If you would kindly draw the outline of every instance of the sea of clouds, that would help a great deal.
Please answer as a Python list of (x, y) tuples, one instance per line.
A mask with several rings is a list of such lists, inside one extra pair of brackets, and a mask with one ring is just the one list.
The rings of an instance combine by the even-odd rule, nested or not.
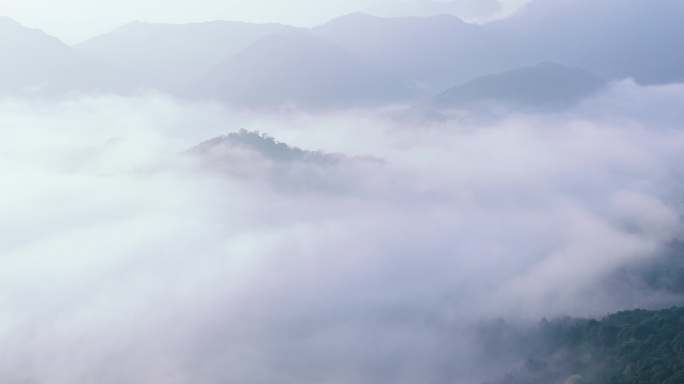
[[(478, 379), (481, 362), (470, 325), (497, 317), (521, 322), (562, 315), (597, 316), (627, 308), (655, 308), (683, 303), (680, 295), (635, 281), (615, 279), (616, 274), (659, 260), (682, 236), (684, 161), (684, 85), (644, 87), (625, 81), (613, 84), (609, 90), (563, 114), (515, 115), (486, 123), (401, 123), (373, 111), (354, 111), (317, 115), (298, 113), (260, 115), (228, 110), (216, 105), (181, 102), (161, 95), (77, 97), (60, 101), (0, 99), (0, 233), (0, 381), (10, 383), (307, 383), (436, 382)], [(241, 172), (224, 172), (186, 151), (205, 140), (242, 129), (257, 130), (298, 148), (383, 160), (327, 164), (289, 164), (280, 168), (297, 175), (316, 175), (310, 185), (307, 177), (277, 178), (268, 159)], [(238, 167), (261, 161), (253, 153), (247, 161), (224, 165)]]

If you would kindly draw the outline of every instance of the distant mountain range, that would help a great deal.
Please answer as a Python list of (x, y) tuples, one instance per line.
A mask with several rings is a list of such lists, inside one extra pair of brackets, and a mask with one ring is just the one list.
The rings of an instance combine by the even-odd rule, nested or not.
[[(684, 51), (678, 48), (684, 37), (684, 2), (677, 0), (607, 0), (600, 2), (585, 0), (533, 0), (508, 18), (480, 26), (467, 23), (452, 15), (386, 18), (359, 14), (343, 16), (315, 28), (305, 29), (276, 24), (260, 24), (219, 21), (179, 25), (132, 23), (72, 47), (38, 30), (27, 28), (7, 18), (0, 18), (0, 94), (25, 95), (59, 95), (74, 91), (81, 92), (126, 93), (141, 90), (157, 90), (183, 98), (213, 99), (239, 108), (272, 110), (291, 108), (315, 110), (366, 107), (396, 104), (417, 104), (451, 88), (459, 86), (429, 102), (462, 106), (475, 99), (516, 100), (524, 105), (545, 106), (546, 101), (563, 104), (561, 95), (533, 99), (546, 86), (541, 83), (526, 83), (527, 95), (511, 91), (512, 79), (480, 77), (548, 62), (585, 70), (607, 80), (631, 77), (642, 83), (684, 82)], [(572, 85), (582, 88), (592, 81), (556, 85), (547, 90), (572, 94)], [(544, 81), (525, 77), (525, 70), (510, 74), (521, 82)], [(423, 5), (456, 6), (423, 0)]]
[(684, 37), (684, 2), (679, 0), (604, 0), (600, 1), (584, 0), (532, 0), (510, 17), (485, 25), (484, 29), (517, 55), (518, 61), (527, 65), (549, 61), (582, 68), (608, 79), (619, 79), (630, 77), (642, 83), (684, 82), (684, 52), (681, 48)]
[(439, 92), (474, 77), (515, 67), (516, 65), (503, 47), (479, 26), (466, 23), (451, 15), (444, 15), (422, 18), (417, 17), (383, 18), (361, 14), (353, 14), (333, 20), (326, 24), (313, 29), (313, 33), (336, 43), (362, 60), (411, 82), (429, 93)]
[(381, 17), (426, 17), (446, 14), (458, 17), (462, 19), (480, 19), (490, 17), (500, 11), (502, 7), (498, 0), (462, 0), (446, 1), (424, 0), (407, 0), (409, 1), (389, 2), (364, 10), (365, 13)]
[(114, 68), (80, 53), (51, 36), (39, 30), (27, 28), (8, 18), (0, 17), (0, 77), (0, 93), (26, 95), (49, 95), (71, 91), (86, 91), (121, 92), (126, 90), (126, 82)]
[(389, 102), (406, 101), (414, 95), (414, 90), (399, 78), (380, 71), (358, 60), (346, 51), (328, 41), (305, 32), (294, 34), (268, 36), (255, 42), (246, 49), (222, 62), (201, 79), (190, 92), (196, 95), (222, 100), (236, 106), (263, 109), (275, 108), (329, 109), (383, 105)]
[(142, 86), (176, 92), (197, 80), (220, 63), (245, 49), (258, 40), (269, 35), (299, 32), (298, 28), (277, 24), (260, 24), (224, 21), (184, 24), (180, 25), (136, 22), (127, 24), (111, 32), (88, 40), (74, 47), (78, 52), (117, 67), (124, 71)]
[(581, 69), (569, 67), (553, 63), (546, 62), (532, 67), (521, 68), (497, 74), (489, 75), (477, 78), (439, 94), (430, 101), (430, 105), (439, 108), (447, 108), (464, 107), (475, 104), (495, 102), (521, 108), (548, 110), (564, 109), (597, 92), (605, 86), (604, 80)]
[(548, 62), (531, 67), (527, 67), (476, 78), (439, 94), (423, 104), (399, 113), (398, 117), (429, 118), (445, 119), (454, 114), (460, 114), (465, 111), (483, 113), (519, 111), (524, 112), (558, 112), (568, 109), (583, 99), (593, 95), (605, 88), (606, 82), (600, 78), (583, 70)]

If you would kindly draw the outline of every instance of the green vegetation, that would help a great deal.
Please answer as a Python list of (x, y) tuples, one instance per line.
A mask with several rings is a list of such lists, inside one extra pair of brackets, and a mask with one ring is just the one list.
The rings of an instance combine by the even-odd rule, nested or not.
[[(538, 326), (527, 332), (515, 332), (517, 342), (524, 344), (529, 358), (522, 368), (509, 372), (500, 382), (509, 384), (526, 383), (552, 383), (639, 384), (684, 384), (684, 308), (674, 307), (658, 311), (636, 310), (614, 313), (600, 320), (571, 318), (567, 317), (548, 321), (544, 319)], [(513, 332), (509, 328), (506, 333)]]
[(192, 153), (205, 153), (213, 148), (222, 146), (243, 148), (259, 154), (265, 158), (273, 161), (282, 163), (295, 162), (307, 162), (321, 164), (335, 164), (343, 158), (343, 155), (333, 154), (327, 154), (320, 151), (311, 151), (305, 150), (277, 141), (273, 138), (265, 134), (258, 131), (248, 131), (242, 128), (239, 132), (235, 132), (208, 140), (189, 151)]

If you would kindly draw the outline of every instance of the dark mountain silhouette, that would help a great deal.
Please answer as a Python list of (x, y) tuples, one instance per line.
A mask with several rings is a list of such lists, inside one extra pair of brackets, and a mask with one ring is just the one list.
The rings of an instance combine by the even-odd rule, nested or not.
[(515, 67), (501, 46), (478, 26), (466, 23), (453, 16), (444, 15), (422, 18), (417, 17), (383, 18), (361, 14), (353, 14), (332, 20), (326, 24), (313, 29), (313, 33), (333, 41), (361, 59), (393, 74), (422, 86), (429, 92), (438, 92), (475, 77), (508, 69)]
[(533, 0), (509, 18), (487, 24), (485, 29), (512, 50), (516, 51), (519, 59), (528, 64), (544, 61), (551, 61), (584, 68), (607, 79), (631, 77), (642, 83), (664, 83), (684, 80), (684, 51), (680, 48), (684, 39), (684, 2), (677, 0), (606, 0), (602, 1), (580, 0)]
[(280, 142), (269, 136), (256, 131), (248, 131), (242, 128), (242, 130), (207, 140), (192, 148), (189, 152), (191, 154), (218, 158), (231, 156), (231, 150), (236, 151), (248, 151), (270, 161), (278, 163), (289, 163), (293, 162), (314, 163), (323, 165), (328, 164), (335, 164), (345, 157), (337, 154), (327, 154), (320, 151), (313, 151), (305, 150)]
[(367, 167), (375, 167), (383, 164), (382, 160), (371, 157), (352, 157), (341, 154), (306, 150), (286, 144), (258, 131), (242, 130), (205, 141), (187, 151), (188, 155), (196, 157), (205, 168), (234, 177), (250, 179), (260, 179), (279, 190), (289, 192), (321, 192), (334, 193), (361, 188), (363, 186), (362, 177)]
[(274, 35), (263, 38), (244, 50), (221, 63), (204, 78), (193, 91), (196, 96), (215, 98), (236, 106), (248, 108), (276, 109), (286, 107), (294, 107), (308, 109), (320, 109), (371, 106), (406, 100), (414, 94), (413, 89), (397, 78), (382, 72), (357, 60), (347, 52), (334, 44), (321, 38), (303, 32), (296, 34)]
[(283, 34), (297, 30), (297, 28), (278, 24), (261, 24), (225, 21), (182, 24), (163, 24), (135, 22), (123, 26), (109, 33), (88, 40), (74, 47), (79, 51), (89, 56), (123, 69), (142, 86), (169, 91), (176, 91), (189, 83), (198, 79), (221, 62), (243, 50), (256, 41), (266, 36), (277, 33)]
[(6, 17), (0, 17), (0, 93), (26, 95), (52, 95), (72, 91), (104, 91), (114, 89), (121, 91), (127, 89), (125, 83), (112, 68), (82, 55), (77, 52), (57, 39), (39, 30), (28, 28)]
[(483, 76), (456, 87), (452, 88), (433, 98), (431, 104), (440, 108), (448, 108), (471, 105), (484, 102), (498, 102), (513, 106), (546, 109), (555, 109), (568, 107), (580, 100), (597, 92), (605, 86), (605, 81), (581, 69), (546, 62), (532, 67), (521, 68), (498, 74)]
[(483, 112), (502, 111), (537, 112), (548, 112), (561, 111), (572, 106), (581, 100), (598, 92), (605, 87), (605, 81), (583, 70), (552, 63), (543, 63), (532, 67), (521, 68), (497, 74), (480, 77), (450, 89), (436, 96), (423, 105), (401, 112), (408, 115), (444, 118), (454, 111)]

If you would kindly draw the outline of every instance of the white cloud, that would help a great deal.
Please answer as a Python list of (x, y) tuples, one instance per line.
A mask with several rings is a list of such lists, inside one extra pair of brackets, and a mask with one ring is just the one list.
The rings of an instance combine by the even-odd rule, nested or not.
[[(245, 116), (210, 105), (191, 105), (160, 97), (86, 99), (57, 103), (5, 100), (0, 103), (2, 189), (0, 193), (0, 349), (0, 369), (6, 381), (30, 379), (44, 383), (123, 382), (213, 383), (225, 380), (263, 382), (413, 381), (439, 374), (444, 334), (480, 317), (507, 316), (533, 319), (567, 313), (597, 315), (629, 305), (666, 306), (673, 298), (664, 293), (622, 287), (618, 298), (605, 284), (616, 270), (654, 259), (680, 233), (682, 160), (684, 132), (673, 124), (680, 117), (669, 109), (684, 98), (682, 86), (644, 88), (621, 82), (607, 95), (563, 116), (517, 116), (486, 126), (458, 126), (448, 123), (420, 127), (395, 125), (362, 112), (336, 115)], [(238, 128), (259, 129), (300, 148), (383, 157), (384, 165), (358, 169), (346, 191), (280, 190), (264, 179), (236, 178), (201, 167), (193, 158), (179, 153), (201, 141)], [(468, 358), (466, 341), (449, 347), (449, 362)], [(625, 100), (652, 107), (635, 110)]]

